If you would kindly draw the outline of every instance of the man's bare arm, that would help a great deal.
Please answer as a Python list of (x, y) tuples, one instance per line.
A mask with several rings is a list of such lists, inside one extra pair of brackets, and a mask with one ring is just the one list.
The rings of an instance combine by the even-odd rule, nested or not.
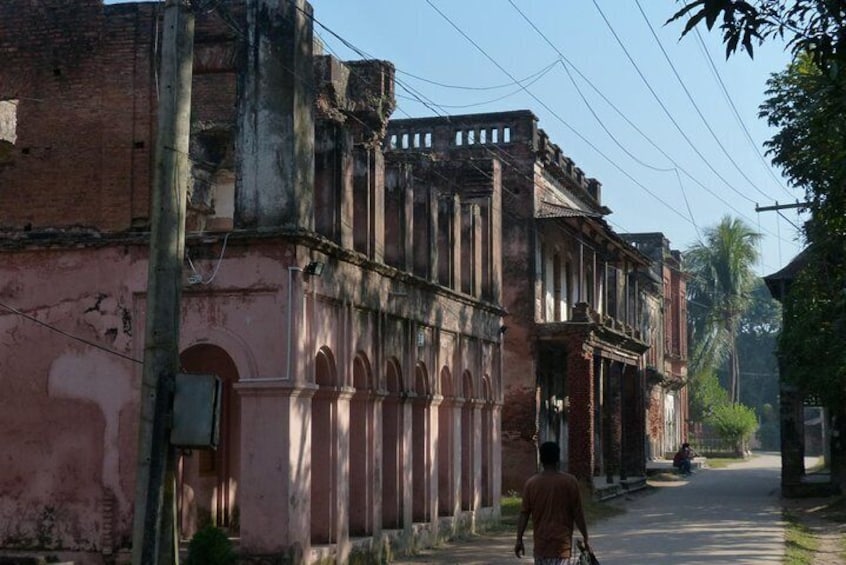
[(514, 549), (516, 557), (521, 558), (525, 552), (523, 541), (523, 535), (528, 524), (529, 518), (529, 513), (521, 512), (518, 519), (517, 538)]
[(575, 515), (574, 521), (582, 536), (586, 547), (589, 551), (590, 548), (587, 528), (583, 510), (581, 505)]

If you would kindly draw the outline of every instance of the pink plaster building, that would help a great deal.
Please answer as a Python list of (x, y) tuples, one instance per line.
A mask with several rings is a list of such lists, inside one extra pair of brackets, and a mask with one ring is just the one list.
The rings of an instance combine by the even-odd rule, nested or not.
[[(358, 553), (379, 559), (474, 528), (499, 516), (502, 303), (501, 201), (504, 175), (500, 159), (492, 155), (455, 175), (448, 164), (406, 162), (384, 156), (384, 135), (393, 106), (393, 65), (382, 61), (341, 62), (315, 52), (307, 3), (255, 0), (220, 3), (219, 9), (198, 15), (194, 65), (191, 147), (192, 172), (182, 307), (181, 361), (185, 372), (215, 372), (224, 382), (220, 449), (182, 453), (178, 483), (179, 528), (184, 540), (206, 523), (221, 527), (235, 538), (242, 556), (274, 556), (294, 563), (345, 562)], [(159, 2), (103, 6), (100, 0), (7, 0), (0, 5), (0, 311), (0, 375), (4, 389), (0, 411), (0, 551), (42, 550), (74, 553), (81, 564), (121, 560), (131, 538), (150, 217), (151, 172), (156, 120), (156, 73), (162, 6)]]
[(493, 159), (500, 163), (502, 186), (502, 226), (503, 304), (507, 311), (503, 328), (502, 490), (517, 490), (537, 468), (537, 443), (552, 439), (561, 445), (563, 467), (598, 489), (609, 483), (620, 489), (633, 480), (641, 484), (645, 475), (647, 398), (645, 353), (649, 348), (639, 316), (644, 298), (637, 275), (650, 267), (651, 260), (612, 230), (603, 217), (611, 212), (601, 201), (601, 183), (586, 176), (538, 126), (536, 117), (529, 111), (510, 112), (390, 121), (388, 135), (390, 146), (389, 159), (450, 165), (456, 173), (425, 179), (434, 186), (448, 186), (453, 179), (491, 176), (479, 165)]

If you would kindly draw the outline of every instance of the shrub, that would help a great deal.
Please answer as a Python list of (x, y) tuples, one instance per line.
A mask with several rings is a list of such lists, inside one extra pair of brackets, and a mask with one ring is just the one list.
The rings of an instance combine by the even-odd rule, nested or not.
[(231, 542), (223, 531), (213, 526), (206, 526), (195, 534), (190, 541), (185, 565), (234, 565), (236, 558)]
[(727, 404), (715, 407), (707, 419), (707, 423), (713, 427), (722, 439), (733, 444), (736, 454), (742, 456), (748, 441), (757, 429), (758, 423), (756, 415), (753, 409), (741, 404)]

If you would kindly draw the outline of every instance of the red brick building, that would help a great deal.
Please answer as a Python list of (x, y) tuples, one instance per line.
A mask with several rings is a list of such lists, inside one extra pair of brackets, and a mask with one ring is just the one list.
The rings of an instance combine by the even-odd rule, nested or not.
[(662, 233), (640, 233), (636, 234), (622, 234), (623, 238), (652, 260), (650, 268), (640, 272), (639, 284), (642, 295), (640, 306), (641, 331), (650, 347), (645, 356), (645, 365), (647, 393), (647, 459), (660, 459), (676, 451), (688, 438), (687, 339), (686, 275), (682, 270), (681, 252), (671, 249), (669, 242)]
[[(500, 167), (492, 158), (478, 165), (481, 171), (435, 191), (415, 181), (418, 171), (384, 159), (382, 138), (393, 106), (393, 65), (384, 61), (342, 62), (314, 53), (309, 5), (303, 2), (224, 2), (197, 17), (192, 105), (190, 198), (182, 299), (180, 358), (185, 372), (215, 372), (224, 382), (220, 448), (181, 454), (178, 481), (179, 528), (184, 540), (209, 523), (238, 538), (239, 553), (300, 563), (347, 562), (355, 553), (377, 560), (472, 529), (499, 516), (501, 264), (499, 247)], [(141, 368), (143, 357), (153, 152), (156, 133), (162, 2), (102, 6), (101, 0), (8, 0), (0, 4), (0, 338), (0, 444), (4, 445), (0, 479), (0, 551), (17, 553), (37, 548), (93, 564), (124, 557), (131, 540)], [(448, 223), (455, 239), (444, 246), (436, 229)]]
[[(651, 261), (614, 232), (602, 218), (611, 211), (601, 202), (601, 185), (574, 165), (537, 125), (537, 118), (529, 111), (510, 112), (390, 121), (388, 161), (413, 159), (422, 166), (434, 163), (452, 167), (456, 173), (424, 180), (434, 186), (448, 185), (455, 179), (490, 176), (479, 163), (498, 162), (502, 180), (502, 226), (503, 302), (505, 309), (502, 370), (504, 397), (502, 417), (503, 490), (518, 490), (537, 467), (536, 447), (540, 441), (552, 440), (561, 444), (564, 467), (588, 482), (645, 475), (645, 353), (649, 345), (640, 331), (638, 273), (648, 268)], [(441, 241), (449, 241), (449, 229), (442, 229)]]

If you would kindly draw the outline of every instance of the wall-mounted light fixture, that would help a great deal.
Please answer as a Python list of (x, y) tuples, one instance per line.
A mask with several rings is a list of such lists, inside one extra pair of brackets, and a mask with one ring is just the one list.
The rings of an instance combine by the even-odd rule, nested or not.
[(318, 277), (322, 275), (325, 267), (325, 263), (318, 261), (312, 261), (302, 270), (306, 274), (316, 276)]

